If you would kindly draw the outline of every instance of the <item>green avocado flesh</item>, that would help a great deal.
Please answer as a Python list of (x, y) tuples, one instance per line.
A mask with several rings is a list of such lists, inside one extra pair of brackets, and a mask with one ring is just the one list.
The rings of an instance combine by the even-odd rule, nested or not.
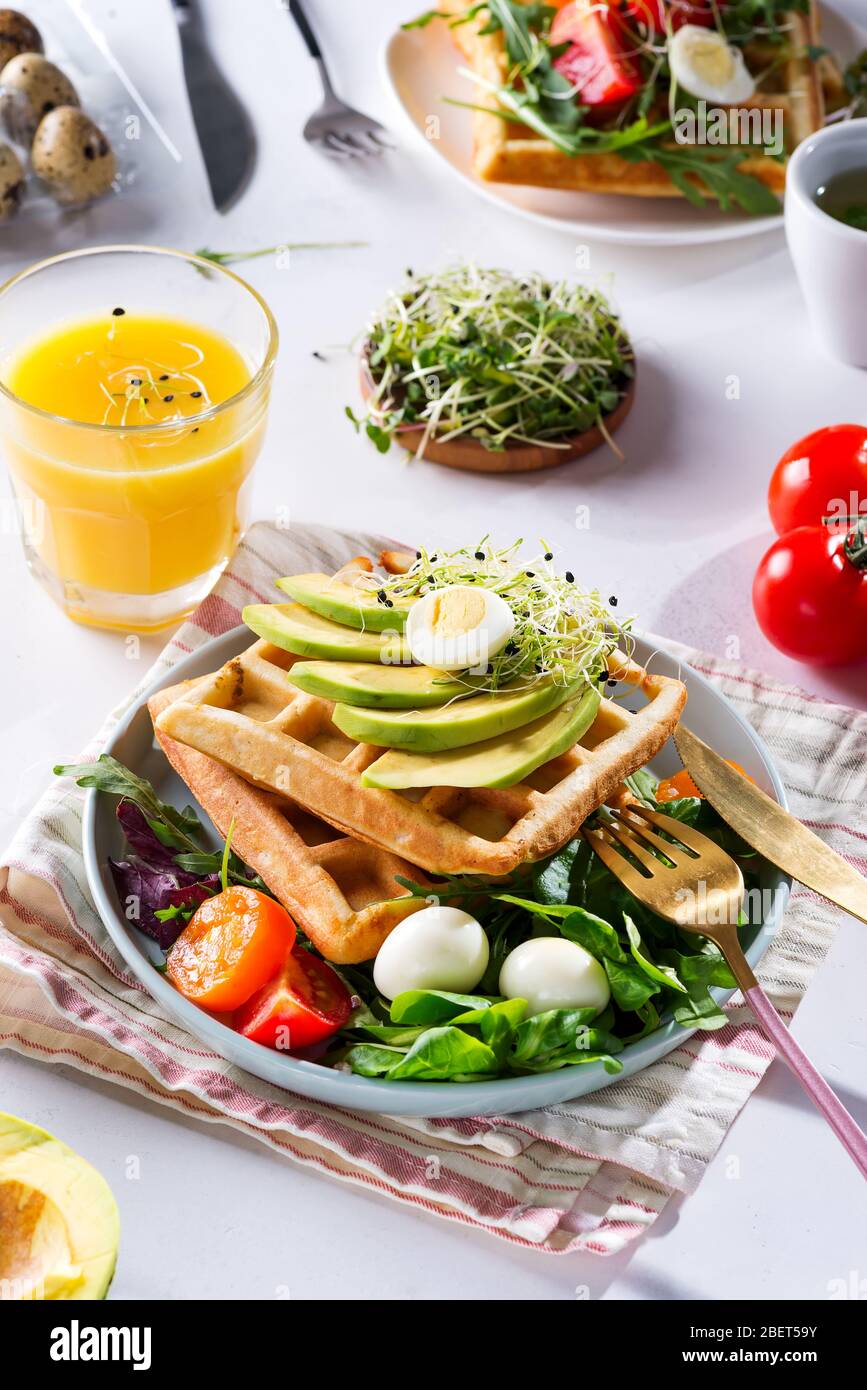
[(338, 704), (333, 713), (333, 721), (342, 732), (365, 743), (391, 748), (404, 748), (414, 753), (436, 753), (489, 740), (521, 727), (559, 707), (577, 691), (578, 684), (558, 684), (552, 681), (541, 681), (523, 688), (475, 695), (440, 708), (402, 711), (361, 709), (347, 704)]
[(106, 1181), (85, 1159), (41, 1129), (11, 1115), (0, 1112), (0, 1296), (18, 1300), (104, 1300), (114, 1272), (119, 1240), (118, 1206)]
[(411, 659), (409, 649), (402, 637), (389, 637), (374, 631), (359, 631), (332, 621), (296, 603), (288, 604), (259, 604), (245, 606), (242, 616), (246, 625), (260, 637), (281, 648), (297, 655), (318, 658), (389, 664), (407, 662)]
[(455, 787), (507, 787), (519, 782), (539, 767), (572, 747), (593, 723), (600, 703), (600, 693), (590, 687), (555, 710), (517, 729), (466, 748), (430, 754), (393, 749), (385, 753), (363, 773), (361, 780), (364, 786), (399, 790), (440, 786)]
[(360, 630), (403, 632), (409, 607), (414, 600), (394, 600), (391, 608), (376, 600), (375, 593), (357, 588), (338, 579), (330, 578), (326, 574), (310, 573), (277, 579), (277, 587), (306, 608), (324, 617)]
[(295, 663), (288, 673), (289, 681), (304, 692), (348, 705), (387, 709), (419, 709), (442, 705), (463, 696), (470, 696), (483, 678), (467, 676), (462, 680), (455, 680), (450, 675), (425, 666), (389, 666), (367, 662), (310, 661)]

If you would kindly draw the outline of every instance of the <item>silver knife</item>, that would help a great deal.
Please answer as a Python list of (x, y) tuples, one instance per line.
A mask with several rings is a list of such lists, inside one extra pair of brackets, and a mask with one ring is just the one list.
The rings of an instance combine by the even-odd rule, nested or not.
[(215, 205), (220, 212), (226, 211), (245, 189), (255, 164), (256, 144), (253, 128), (246, 109), (215, 63), (206, 44), (198, 5), (192, 0), (172, 0), (178, 26), (186, 82), (193, 116)]
[(674, 734), (674, 741), (684, 766), (700, 790), (726, 823), (750, 845), (783, 871), (867, 924), (867, 880), (825, 843), (725, 761), (692, 732), (680, 724)]

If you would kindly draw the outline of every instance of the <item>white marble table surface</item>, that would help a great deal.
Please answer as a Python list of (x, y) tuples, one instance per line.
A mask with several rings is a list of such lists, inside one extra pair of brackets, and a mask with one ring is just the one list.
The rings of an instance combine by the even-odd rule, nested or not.
[[(356, 397), (353, 357), (343, 350), (405, 266), (424, 268), (458, 255), (559, 275), (575, 270), (574, 239), (507, 216), (462, 188), (407, 138), (388, 160), (361, 166), (329, 163), (300, 141), (301, 121), (318, 98), (316, 75), (279, 3), (201, 0), (213, 50), (248, 102), (262, 142), (256, 176), (244, 200), (224, 219), (208, 211), (202, 171), (184, 98), (168, 0), (149, 5), (146, 27), (138, 7), (91, 0), (83, 8), (106, 25), (112, 45), (184, 157), (184, 177), (163, 207), (150, 204), (142, 239), (188, 247), (247, 248), (293, 241), (360, 239), (364, 248), (294, 253), (287, 266), (267, 256), (244, 271), (277, 311), (283, 336), (269, 434), (256, 479), (255, 515), (363, 526), (440, 543), (456, 534), (542, 535), (652, 630), (726, 654), (837, 702), (864, 706), (866, 668), (822, 673), (794, 665), (772, 649), (756, 629), (748, 597), (753, 569), (770, 537), (764, 494), (773, 462), (790, 441), (823, 423), (865, 417), (864, 374), (829, 361), (811, 340), (788, 255), (779, 233), (727, 245), (671, 251), (590, 246), (590, 274), (608, 283), (640, 351), (638, 402), (620, 437), (628, 458), (621, 464), (604, 453), (542, 478), (482, 478), (381, 457), (353, 433), (342, 408)], [(220, 1129), (201, 1127), (61, 1066), (47, 1067), (0, 1054), (0, 1106), (41, 1122), (94, 1159), (112, 1182), (122, 1208), (124, 1244), (114, 1295), (121, 1298), (268, 1298), (287, 1286), (290, 1296), (327, 1298), (570, 1299), (585, 1285), (593, 1298), (824, 1298), (847, 1281), (853, 1291), (865, 1277), (863, 1192), (858, 1175), (777, 1062), (734, 1127), (696, 1195), (673, 1203), (642, 1245), (613, 1260), (529, 1253), (309, 1174)], [(0, 573), (6, 656), (0, 694), (4, 773), (0, 795), (0, 834), (5, 839), (45, 785), (52, 762), (72, 756), (159, 649), (155, 638), (132, 660), (121, 636), (85, 631), (67, 622), (28, 576), (8, 524), (0, 537)], [(865, 929), (847, 918), (796, 1019), (794, 1032), (865, 1123)], [(393, 25), (413, 13), (412, 0), (309, 0), (336, 81), (349, 99), (392, 124), (396, 115), (379, 77), (379, 52)], [(93, 213), (64, 233), (69, 243), (114, 239)], [(42, 248), (12, 236), (0, 246), (4, 271)], [(125, 1159), (133, 1153), (142, 1161), (139, 1180), (125, 1179)], [(574, 527), (578, 505), (590, 506), (590, 529)], [(726, 381), (739, 376), (739, 399), (727, 399)], [(860, 0), (836, 0), (854, 18)]]

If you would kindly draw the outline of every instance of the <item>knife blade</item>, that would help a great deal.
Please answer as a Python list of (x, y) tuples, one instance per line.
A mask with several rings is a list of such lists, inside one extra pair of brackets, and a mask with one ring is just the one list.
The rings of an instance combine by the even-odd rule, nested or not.
[(240, 99), (217, 66), (207, 47), (198, 8), (192, 0), (172, 0), (179, 33), (185, 78), (194, 121), (206, 168), (212, 196), (217, 209), (223, 213), (236, 201), (248, 183), (255, 163), (256, 141), (250, 118)]
[(726, 823), (763, 856), (792, 877), (867, 923), (867, 880), (816, 835), (728, 764), (691, 731), (680, 724), (674, 734), (674, 741), (684, 766), (700, 790)]

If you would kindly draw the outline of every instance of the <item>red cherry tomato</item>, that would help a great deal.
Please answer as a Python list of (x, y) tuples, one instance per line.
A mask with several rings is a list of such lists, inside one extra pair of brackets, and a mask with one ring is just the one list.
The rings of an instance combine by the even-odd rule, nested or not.
[(592, 0), (574, 0), (558, 12), (552, 24), (549, 37), (550, 45), (569, 44), (565, 52), (555, 59), (554, 66), (576, 89), (577, 98), (581, 104), (596, 107), (620, 105), (638, 92), (641, 86), (641, 76), (638, 66), (624, 51), (624, 36), (615, 11), (609, 12), (593, 6)]
[(867, 426), (842, 424), (822, 428), (804, 437), (785, 452), (774, 470), (769, 487), (768, 504), (772, 522), (777, 533), (781, 535), (800, 526), (818, 525), (826, 515), (853, 516), (858, 514), (859, 506), (867, 512)]
[(859, 558), (857, 535), (831, 530), (821, 525), (800, 527), (777, 539), (760, 562), (753, 585), (753, 604), (758, 623), (765, 636), (780, 650), (794, 659), (820, 665), (842, 664), (867, 657), (867, 547), (861, 531)]
[(352, 1010), (351, 995), (336, 972), (326, 963), (299, 947), (288, 958), (279, 973), (257, 992), (234, 1016), (234, 1027), (246, 1037), (278, 1050), (295, 1051), (320, 1041), (334, 1033), (345, 1024)]

